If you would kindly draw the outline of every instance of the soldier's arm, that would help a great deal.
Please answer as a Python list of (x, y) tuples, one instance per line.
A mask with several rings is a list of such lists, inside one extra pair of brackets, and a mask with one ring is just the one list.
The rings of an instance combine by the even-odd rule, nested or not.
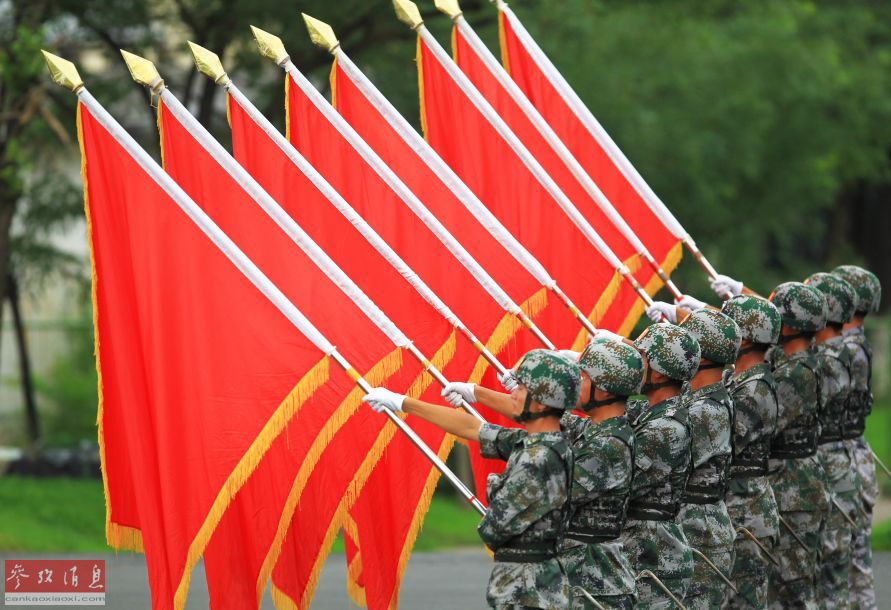
[(474, 395), (479, 403), (506, 417), (513, 418), (513, 404), (509, 393), (499, 392), (477, 385), (474, 387)]
[(483, 423), (479, 430), (479, 442), (480, 452), (483, 457), (495, 459), (508, 460), (511, 454), (518, 443), (526, 434), (525, 430), (517, 428), (508, 428), (488, 423)]
[(467, 440), (478, 441), (481, 422), (470, 414), (448, 407), (427, 403), (407, 396), (402, 404), (402, 411), (414, 415), (437, 426), (446, 432)]
[[(497, 549), (512, 538), (523, 532), (549, 512), (561, 507), (566, 500), (566, 478), (565, 465), (550, 448), (542, 445), (535, 445), (526, 448), (520, 458), (506, 474), (507, 478), (496, 494), (490, 498), (489, 508), (477, 528), (481, 538), (491, 549)], [(561, 484), (555, 486), (551, 479), (558, 476)]]

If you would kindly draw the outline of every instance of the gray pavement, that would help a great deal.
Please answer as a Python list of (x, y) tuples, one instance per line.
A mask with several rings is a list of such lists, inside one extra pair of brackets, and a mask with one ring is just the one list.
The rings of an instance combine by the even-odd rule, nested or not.
[[(436, 553), (413, 553), (401, 588), (400, 607), (406, 610), (468, 610), (486, 607), (484, 593), (491, 562), (482, 549), (473, 548)], [(141, 555), (123, 554), (75, 555), (79, 558), (105, 558), (108, 571), (107, 609), (136, 610), (150, 607), (144, 560)], [(312, 606), (312, 610), (352, 610), (358, 607), (351, 603), (346, 593), (345, 578), (345, 562), (342, 553), (330, 556), (324, 567)], [(875, 556), (878, 608), (891, 608), (891, 553), (880, 553)], [(186, 610), (208, 609), (208, 596), (202, 566), (198, 565), (192, 577)], [(16, 558), (53, 558), (76, 557), (70, 555), (0, 554), (0, 560)], [(274, 610), (267, 592), (262, 605), (263, 610)]]

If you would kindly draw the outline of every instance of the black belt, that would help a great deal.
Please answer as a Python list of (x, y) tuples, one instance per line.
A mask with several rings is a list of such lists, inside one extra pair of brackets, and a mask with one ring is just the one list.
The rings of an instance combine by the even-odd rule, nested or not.
[(684, 497), (682, 501), (684, 504), (705, 505), (709, 505), (716, 504), (723, 499), (719, 497), (715, 498), (693, 497)]
[(576, 529), (570, 529), (565, 532), (565, 538), (580, 542), (591, 544), (612, 541), (619, 538), (619, 533), (617, 532), (605, 533), (594, 530)]
[(680, 505), (675, 505), (667, 506), (644, 502), (638, 502), (628, 508), (627, 517), (629, 519), (645, 521), (674, 521), (680, 509)]
[(510, 546), (501, 547), (494, 551), (494, 560), (501, 562), (531, 563), (543, 561), (557, 557), (556, 542), (539, 542), (537, 543), (528, 543), (524, 544), (520, 543)]

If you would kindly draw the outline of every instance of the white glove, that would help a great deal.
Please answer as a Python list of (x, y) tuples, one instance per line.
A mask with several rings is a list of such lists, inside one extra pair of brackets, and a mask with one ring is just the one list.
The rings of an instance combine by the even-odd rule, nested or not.
[(509, 370), (502, 375), (496, 375), (499, 381), (507, 392), (512, 392), (518, 387), (519, 383), (513, 370)]
[(475, 391), (475, 384), (459, 382), (448, 382), (441, 391), (441, 396), (449, 403), (455, 407), (461, 406), (462, 400), (468, 403), (472, 403), (476, 402)]
[(707, 307), (707, 303), (706, 303), (688, 295), (684, 295), (677, 301), (677, 305), (689, 311), (696, 311)]
[(664, 319), (673, 324), (676, 324), (676, 310), (674, 305), (665, 302), (657, 301), (645, 309), (646, 314), (653, 322), (660, 322)]
[(596, 329), (593, 334), (589, 335), (589, 340), (600, 339), (607, 339), (616, 341), (620, 342), (624, 342), (626, 338), (622, 336), (612, 332), (605, 329)]
[(380, 413), (386, 410), (397, 412), (402, 412), (402, 406), (406, 396), (389, 390), (382, 387), (376, 387), (363, 397), (362, 401), (368, 403), (374, 411)]
[(719, 275), (709, 283), (712, 289), (719, 297), (724, 298), (728, 293), (733, 296), (737, 296), (741, 294), (744, 286), (743, 283), (725, 275)]

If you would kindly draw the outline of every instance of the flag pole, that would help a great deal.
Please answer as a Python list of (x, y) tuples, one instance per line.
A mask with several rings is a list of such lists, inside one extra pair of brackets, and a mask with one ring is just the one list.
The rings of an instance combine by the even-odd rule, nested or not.
[[(490, 365), (502, 375), (508, 370), (458, 317), (368, 223), (293, 146), (252, 103), (233, 82), (226, 72), (217, 54), (194, 43), (188, 42), (197, 70), (225, 89), (245, 112), (276, 145), (293, 164), (318, 190), (362, 235), (403, 278), (441, 315), (472, 344)], [(442, 373), (417, 348), (414, 344), (410, 344), (409, 350), (440, 385), (445, 386), (448, 382)], [(465, 403), (467, 411), (482, 421), (484, 420), (477, 411)]]
[(568, 82), (550, 60), (528, 32), (504, 0), (491, 0), (506, 18), (510, 21), (512, 29), (546, 76), (551, 84), (625, 177), (651, 209), (663, 223), (687, 248), (710, 279), (715, 279), (718, 273), (701, 252), (692, 238), (668, 208), (655, 193), (597, 120)]
[[(56, 83), (72, 91), (97, 120), (188, 217), (256, 288), (317, 348), (324, 354), (332, 358), (366, 394), (373, 388), (336, 348), (310, 321), (211, 219), (123, 128), (87, 90), (74, 65), (70, 62), (46, 51), (42, 51), (52, 77)], [(481, 515), (485, 513), (484, 505), (404, 421), (394, 413), (390, 419)], [(153, 76), (143, 64), (138, 68), (139, 73), (149, 77), (154, 87), (163, 83), (155, 70)]]
[(464, 17), (458, 0), (435, 0), (435, 5), (438, 10), (448, 16), (490, 73), (508, 93), (511, 98), (520, 108), (524, 114), (591, 198), (663, 282), (676, 301), (684, 296), (643, 243), (552, 128), (479, 37)]
[(294, 82), (316, 108), (379, 176), (429, 229), (497, 303), (506, 311), (517, 317), (526, 328), (548, 349), (557, 348), (511, 298), (442, 224), (435, 216), (346, 121), (336, 111), (292, 62), (280, 38), (251, 25), (261, 55), (271, 60), (288, 73)]
[(304, 13), (303, 18), (312, 42), (332, 54), (340, 67), (365, 97), (369, 99), (382, 116), (399, 136), (442, 181), (463, 206), (477, 218), (480, 223), (533, 277), (554, 294), (585, 329), (588, 333), (593, 334), (597, 329), (564, 292), (541, 264), (476, 196), (472, 191), (352, 61), (342, 48), (332, 28), (327, 24)]
[(524, 164), (554, 199), (558, 205), (573, 222), (586, 238), (632, 288), (647, 306), (652, 306), (653, 300), (634, 277), (627, 266), (620, 260), (582, 214), (578, 210), (536, 159), (466, 76), (451, 59), (448, 54), (426, 28), (416, 5), (410, 0), (393, 0), (394, 9), (398, 18), (416, 32), (467, 97), (520, 158)]

